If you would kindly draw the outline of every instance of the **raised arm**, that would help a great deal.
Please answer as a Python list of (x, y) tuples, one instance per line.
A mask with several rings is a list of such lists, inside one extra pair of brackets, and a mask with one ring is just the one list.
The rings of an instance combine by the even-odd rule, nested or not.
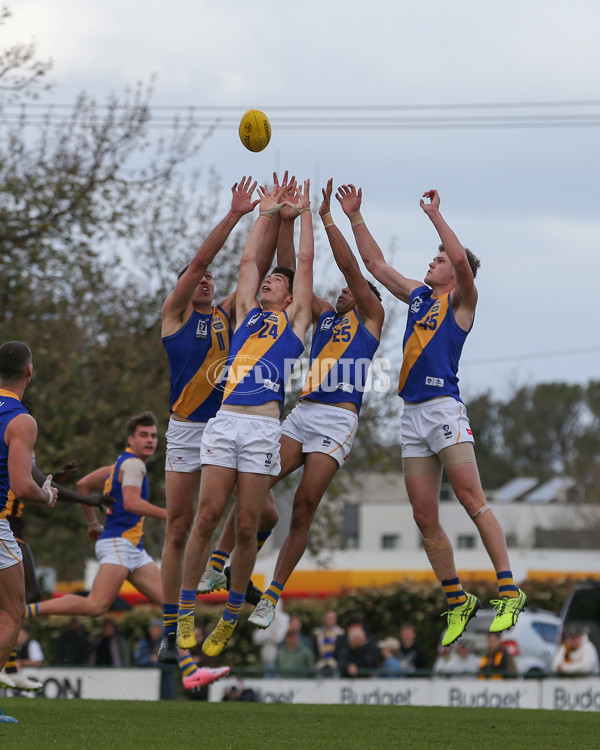
[[(300, 214), (294, 204), (289, 202), (281, 207), (280, 215), (281, 221), (277, 243), (277, 265), (283, 266), (291, 269), (295, 271), (296, 267), (296, 255), (294, 243), (294, 223)], [(292, 177), (289, 184), (290, 192), (294, 195), (290, 195), (290, 201), (297, 200), (296, 192), (296, 184), (295, 177)], [(288, 180), (288, 174), (286, 170), (284, 177), (284, 185)]]
[[(454, 269), (455, 288), (452, 293), (454, 305), (458, 301), (464, 304), (467, 308), (474, 310), (477, 300), (477, 291), (474, 281), (474, 275), (468, 260), (465, 249), (454, 232), (447, 223), (439, 211), (440, 199), (437, 190), (430, 190), (425, 192), (420, 200), (420, 206), (433, 224), (439, 236), (442, 245)], [(425, 199), (429, 200), (428, 204)]]
[(290, 306), (289, 313), (290, 321), (295, 332), (303, 342), (312, 319), (313, 279), (314, 241), (312, 218), (310, 207), (310, 180), (305, 180), (303, 189), (298, 189), (296, 199), (289, 202), (300, 215), (301, 229), (297, 266), (293, 286), (293, 300)]
[(166, 299), (162, 309), (162, 336), (169, 335), (179, 329), (192, 312), (192, 295), (208, 268), (236, 225), (243, 216), (252, 211), (259, 201), (251, 198), (257, 183), (250, 178), (243, 177), (240, 182), (233, 185), (231, 206), (227, 214), (205, 239), (195, 256), (177, 282), (173, 290)]
[(379, 246), (368, 229), (360, 211), (362, 200), (362, 189), (356, 190), (355, 185), (349, 184), (340, 186), (335, 196), (340, 203), (345, 214), (349, 217), (360, 254), (368, 271), (395, 296), (408, 304), (412, 290), (423, 284), (419, 281), (408, 279), (387, 263)]
[(322, 189), (323, 198), (319, 211), (336, 262), (345, 279), (356, 302), (360, 316), (367, 329), (379, 340), (385, 313), (381, 303), (368, 284), (349, 245), (333, 220), (330, 208), (333, 180), (329, 179), (326, 188)]
[(235, 302), (237, 327), (243, 321), (249, 311), (259, 305), (257, 295), (261, 279), (257, 261), (258, 255), (264, 243), (267, 231), (273, 217), (280, 211), (282, 204), (279, 200), (286, 194), (287, 188), (275, 187), (269, 193), (266, 186), (260, 188), (260, 213), (251, 230), (245, 245), (241, 260), (239, 277)]

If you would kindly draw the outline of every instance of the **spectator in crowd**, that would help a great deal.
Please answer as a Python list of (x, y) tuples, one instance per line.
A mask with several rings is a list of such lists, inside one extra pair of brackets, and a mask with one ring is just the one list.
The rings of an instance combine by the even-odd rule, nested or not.
[(344, 635), (337, 639), (335, 655), (342, 677), (370, 676), (375, 673), (379, 665), (379, 651), (376, 640), (368, 633), (361, 615), (354, 615), (348, 620)]
[(344, 635), (344, 630), (337, 624), (337, 612), (330, 610), (325, 613), (323, 620), (323, 624), (313, 630), (313, 641), (316, 658), (316, 669), (321, 676), (337, 676), (339, 673), (337, 661), (335, 657), (335, 652), (337, 639)]
[(563, 642), (557, 652), (553, 661), (553, 671), (562, 675), (584, 675), (597, 674), (600, 670), (598, 653), (596, 648), (590, 640), (585, 626), (574, 623), (566, 624), (563, 633)]
[(416, 641), (416, 631), (413, 624), (407, 622), (402, 625), (400, 629), (400, 646), (398, 654), (402, 664), (403, 671), (406, 673), (414, 673), (423, 671), (429, 669), (429, 661), (427, 653), (421, 645)]
[(277, 604), (275, 611), (275, 615), (271, 624), (267, 629), (255, 629), (252, 633), (252, 640), (254, 644), (260, 648), (260, 658), (263, 677), (274, 677), (276, 674), (276, 665), (278, 646), (284, 639), (290, 625), (290, 617), (284, 610), (281, 598)]
[(95, 640), (92, 645), (90, 664), (93, 666), (105, 666), (118, 668), (123, 667), (129, 667), (131, 664), (131, 654), (129, 645), (127, 641), (117, 630), (114, 622), (110, 617), (103, 620), (100, 634)]
[(149, 623), (146, 634), (137, 644), (134, 651), (133, 660), (135, 665), (141, 667), (153, 667), (161, 670), (160, 691), (160, 700), (173, 700), (175, 687), (174, 672), (173, 673), (174, 665), (170, 664), (162, 663), (158, 660), (158, 651), (161, 644), (163, 632), (163, 625), (162, 620), (154, 620)]
[(304, 635), (303, 630), (303, 625), (301, 617), (297, 614), (290, 614), (290, 620), (288, 630), (293, 630), (298, 632), (299, 636), (299, 642), (308, 648), (312, 652), (314, 657), (314, 651), (311, 639)]
[(394, 637), (389, 637), (377, 643), (381, 654), (382, 663), (377, 674), (382, 677), (399, 677), (404, 675), (404, 670), (401, 660), (398, 655), (400, 648), (400, 641)]
[(89, 662), (91, 649), (87, 633), (77, 617), (72, 617), (69, 622), (66, 629), (61, 632), (56, 638), (53, 645), (53, 663), (58, 666), (76, 666), (87, 665)]
[(300, 630), (296, 629), (289, 629), (283, 642), (278, 647), (276, 658), (276, 670), (279, 677), (293, 678), (296, 677), (309, 677), (314, 675), (315, 660), (312, 648), (308, 646), (300, 641)]
[(39, 666), (44, 663), (44, 654), (39, 642), (30, 636), (29, 632), (22, 626), (17, 637), (17, 659), (19, 667), (26, 667)]
[(518, 673), (516, 667), (513, 657), (506, 650), (502, 642), (501, 636), (497, 633), (489, 632), (487, 635), (488, 649), (487, 653), (482, 658), (480, 663), (479, 676), (482, 679), (502, 679), (509, 676), (514, 676)]
[(467, 642), (458, 641), (449, 648), (449, 652), (446, 658), (437, 665), (436, 672), (442, 674), (458, 676), (478, 673), (480, 666), (480, 659), (471, 649)]

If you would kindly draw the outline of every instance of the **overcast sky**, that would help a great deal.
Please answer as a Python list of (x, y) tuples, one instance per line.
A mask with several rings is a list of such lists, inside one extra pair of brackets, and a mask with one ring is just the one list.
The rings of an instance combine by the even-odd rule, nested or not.
[[(363, 188), (363, 215), (388, 258), (405, 276), (423, 278), (438, 237), (419, 207), (419, 196), (430, 187), (440, 190), (442, 213), (460, 237), (483, 260), (478, 283), (480, 298), (474, 328), (465, 345), (460, 375), (464, 398), (489, 389), (502, 398), (513, 386), (560, 380), (583, 383), (600, 377), (597, 287), (600, 278), (599, 217), (600, 61), (600, 4), (595, 0), (484, 0), (432, 0), (422, 3), (386, 0), (252, 4), (235, 0), (51, 0), (12, 0), (13, 17), (0, 30), (1, 43), (36, 41), (40, 57), (54, 59), (52, 101), (68, 104), (81, 89), (101, 100), (128, 85), (157, 75), (153, 104), (236, 107), (220, 113), (237, 117), (250, 107), (262, 109), (272, 118), (272, 144), (261, 154), (250, 154), (239, 143), (236, 126), (217, 130), (201, 153), (200, 167), (214, 166), (227, 187), (246, 173), (265, 181), (275, 169), (289, 169), (300, 178), (310, 177), (316, 189), (331, 175), (336, 184), (351, 182)], [(476, 105), (584, 101), (560, 107), (378, 110), (361, 111), (379, 123), (378, 129), (285, 129), (284, 118), (315, 116), (314, 106)], [(459, 127), (396, 129), (381, 127), (381, 120), (393, 116), (413, 117), (487, 117), (542, 116), (536, 127), (469, 129)], [(596, 115), (594, 126), (572, 127), (573, 116)], [(551, 127), (548, 117), (566, 114), (569, 127)], [(338, 207), (333, 214), (348, 238), (352, 235)], [(400, 351), (391, 352), (395, 372), (400, 365)], [(362, 114), (360, 109), (342, 111), (338, 117)], [(304, 108), (287, 112), (276, 109), (286, 105)], [(388, 294), (383, 302), (395, 304)]]

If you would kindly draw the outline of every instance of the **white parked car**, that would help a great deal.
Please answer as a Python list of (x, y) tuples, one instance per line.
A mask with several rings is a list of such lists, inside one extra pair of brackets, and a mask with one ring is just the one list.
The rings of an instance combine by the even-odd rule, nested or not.
[[(519, 675), (532, 676), (550, 672), (553, 658), (558, 648), (562, 622), (556, 614), (545, 610), (525, 609), (520, 615), (516, 625), (502, 634), (502, 641), (509, 654), (513, 656)], [(468, 624), (462, 636), (454, 645), (462, 643), (468, 644), (473, 652), (482, 657), (487, 651), (487, 635), (491, 623), (496, 614), (495, 609), (480, 609), (477, 614)], [(438, 649), (438, 656), (434, 665), (434, 672), (443, 672), (443, 665), (449, 654), (451, 648), (441, 647), (441, 637)]]

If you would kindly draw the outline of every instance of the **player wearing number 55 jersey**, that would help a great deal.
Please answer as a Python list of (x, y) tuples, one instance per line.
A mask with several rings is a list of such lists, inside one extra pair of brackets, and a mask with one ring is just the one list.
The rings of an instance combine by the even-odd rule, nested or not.
[(457, 371), (463, 344), (473, 324), (478, 295), (474, 280), (480, 261), (463, 246), (439, 212), (440, 199), (436, 190), (427, 191), (419, 203), (432, 222), (442, 243), (428, 270), (423, 283), (403, 276), (386, 262), (382, 252), (367, 228), (360, 211), (362, 194), (351, 185), (341, 187), (338, 196), (345, 212), (349, 216), (360, 252), (369, 271), (397, 297), (409, 305), (399, 389), (404, 405), (402, 420), (402, 445), (405, 481), (415, 520), (423, 537), (423, 545), (436, 576), (443, 586), (448, 602), (448, 625), (442, 645), (448, 645), (460, 637), (469, 619), (474, 616), (480, 605), (476, 598), (463, 590), (455, 565), (452, 546), (439, 520), (439, 493), (442, 467), (444, 467), (457, 497), (476, 525), (496, 572), (500, 597), (492, 603), (498, 611), (489, 629), (493, 632), (500, 632), (514, 625), (526, 602), (525, 594), (515, 585), (510, 567), (504, 532), (485, 501), (473, 449), (473, 439), (465, 407), (459, 396)]

